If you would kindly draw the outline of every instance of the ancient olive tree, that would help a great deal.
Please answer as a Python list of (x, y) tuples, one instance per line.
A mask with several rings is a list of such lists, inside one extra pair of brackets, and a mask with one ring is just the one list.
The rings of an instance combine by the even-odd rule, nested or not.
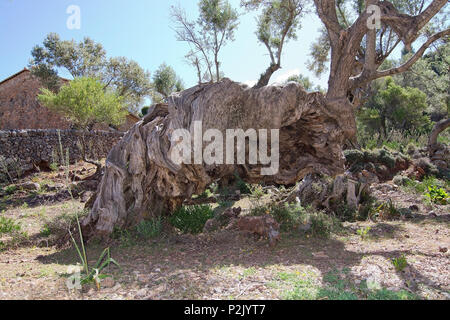
[(96, 165), (98, 174), (102, 166), (99, 162), (88, 159), (87, 152), (88, 147), (85, 138), (85, 133), (91, 130), (96, 124), (119, 125), (124, 121), (128, 113), (122, 102), (122, 98), (112, 91), (105, 91), (103, 83), (100, 80), (92, 78), (75, 78), (74, 80), (61, 87), (57, 94), (52, 91), (44, 88), (38, 96), (39, 101), (49, 109), (59, 113), (71, 121), (77, 129), (83, 132), (79, 141), (80, 147), (80, 151), (84, 161)]
[[(431, 0), (416, 16), (405, 13), (388, 1), (367, 1), (365, 6), (348, 26), (341, 21), (337, 4), (343, 2), (332, 0), (314, 0), (317, 15), (325, 26), (330, 50), (330, 73), (327, 93), (316, 92), (308, 93), (298, 84), (291, 82), (285, 85), (254, 88), (225, 79), (216, 83), (199, 85), (169, 97), (167, 105), (155, 105), (143, 120), (135, 125), (109, 154), (103, 179), (99, 187), (96, 200), (90, 213), (83, 223), (85, 233), (89, 235), (108, 236), (115, 227), (122, 228), (129, 227), (143, 219), (169, 213), (194, 194), (200, 194), (212, 182), (229, 176), (236, 172), (247, 182), (294, 184), (310, 173), (319, 172), (333, 176), (344, 172), (343, 145), (349, 140), (354, 140), (356, 133), (355, 108), (359, 105), (360, 95), (373, 80), (406, 71), (421, 57), (430, 45), (450, 34), (450, 29), (439, 31), (425, 39), (418, 49), (404, 64), (385, 70), (378, 69), (392, 51), (392, 47), (387, 51), (378, 45), (380, 38), (389, 33), (408, 48), (418, 39), (422, 29), (447, 5), (447, 0)], [(213, 140), (224, 145), (223, 136), (233, 128), (242, 129), (253, 143), (259, 137), (259, 152), (249, 150), (249, 159), (243, 163), (238, 157), (226, 165), (221, 157), (219, 149), (210, 150), (209, 145)], [(184, 162), (173, 161), (173, 151), (191, 141), (194, 149), (187, 154)], [(271, 161), (278, 164), (272, 174), (262, 173)], [(236, 158), (235, 147), (232, 142), (225, 152)], [(209, 164), (202, 162), (202, 155), (216, 160)], [(176, 132), (180, 129), (184, 129), (182, 137)], [(256, 154), (259, 162), (250, 161)]]

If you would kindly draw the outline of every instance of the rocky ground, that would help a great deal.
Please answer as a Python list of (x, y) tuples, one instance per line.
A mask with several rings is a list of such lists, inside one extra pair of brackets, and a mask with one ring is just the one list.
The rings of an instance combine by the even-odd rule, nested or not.
[[(120, 268), (113, 266), (103, 272), (112, 276), (102, 281), (100, 291), (94, 285), (85, 285), (82, 290), (69, 290), (66, 283), (69, 278), (70, 268), (80, 262), (75, 248), (70, 246), (60, 248), (54, 245), (57, 234), (51, 226), (76, 212), (80, 212), (90, 195), (89, 186), (77, 189), (84, 176), (92, 173), (93, 167), (85, 166), (71, 167), (73, 189), (77, 191), (75, 196), (67, 193), (64, 171), (37, 173), (18, 183), (22, 187), (15, 189), (5, 185), (0, 195), (1, 217), (10, 219), (21, 226), (17, 236), (0, 235), (0, 299), (322, 299), (450, 299), (450, 262), (448, 249), (450, 245), (450, 217), (449, 206), (433, 204), (423, 200), (423, 196), (389, 182), (372, 185), (372, 194), (384, 201), (390, 199), (401, 207), (410, 208), (412, 214), (402, 220), (390, 221), (344, 223), (343, 230), (324, 239), (294, 232), (282, 234), (281, 241), (274, 247), (269, 246), (267, 240), (257, 240), (233, 230), (226, 230), (196, 236), (179, 234), (168, 228), (157, 238), (149, 240), (139, 240), (125, 233), (109, 243), (89, 243), (88, 248), (89, 263), (93, 266), (105, 247), (110, 246), (112, 257), (119, 263)], [(248, 197), (241, 197), (229, 205), (246, 209), (255, 201)], [(404, 257), (407, 264), (401, 271), (396, 269), (391, 260)], [(361, 230), (367, 230), (367, 236), (361, 236)]]

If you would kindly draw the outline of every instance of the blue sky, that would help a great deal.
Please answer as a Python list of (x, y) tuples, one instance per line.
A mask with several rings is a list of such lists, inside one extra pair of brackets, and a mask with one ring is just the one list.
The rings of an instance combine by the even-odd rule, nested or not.
[[(80, 40), (87, 36), (102, 44), (106, 50), (108, 56), (124, 56), (134, 60), (152, 73), (163, 61), (172, 66), (181, 77), (187, 87), (196, 85), (196, 71), (185, 63), (184, 56), (188, 51), (187, 44), (176, 41), (169, 13), (170, 6), (180, 4), (192, 19), (197, 18), (197, 0), (172, 0), (166, 1), (154, 0), (0, 0), (0, 39), (2, 46), (0, 53), (0, 81), (22, 69), (28, 64), (32, 47), (37, 44), (41, 44), (48, 32), (56, 32), (64, 39)], [(269, 61), (264, 47), (258, 44), (255, 34), (255, 15), (246, 13), (240, 20), (239, 28), (236, 34), (236, 41), (228, 44), (221, 53), (222, 69), (226, 76), (236, 81), (245, 82), (256, 81), (260, 73), (267, 68)], [(326, 87), (327, 79), (326, 75), (319, 79), (309, 72), (306, 66), (311, 43), (317, 38), (320, 22), (314, 14), (309, 14), (303, 21), (303, 28), (298, 34), (298, 40), (290, 42), (285, 48), (282, 63), (283, 68), (273, 76), (272, 81), (283, 81), (290, 75), (299, 73), (309, 76), (314, 83)], [(81, 30), (71, 30), (67, 28), (66, 23), (69, 16), (66, 11), (70, 5), (78, 5), (81, 10)], [(230, 0), (233, 6), (243, 12), (239, 6), (240, 0)]]

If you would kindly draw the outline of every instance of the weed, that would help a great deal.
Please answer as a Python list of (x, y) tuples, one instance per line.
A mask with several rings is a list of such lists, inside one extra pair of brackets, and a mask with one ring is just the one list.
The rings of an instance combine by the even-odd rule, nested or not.
[(242, 194), (250, 194), (251, 192), (251, 186), (242, 180), (238, 174), (236, 173), (235, 172), (236, 184), (236, 185), (241, 193)]
[(99, 291), (100, 285), (102, 279), (106, 278), (107, 276), (101, 274), (103, 270), (107, 267), (109, 267), (111, 263), (114, 264), (120, 268), (119, 264), (111, 257), (109, 248), (106, 248), (99, 257), (96, 263), (93, 268), (89, 268), (87, 254), (84, 242), (80, 224), (79, 220), (77, 215), (76, 219), (80, 240), (80, 245), (79, 247), (69, 228), (70, 236), (72, 240), (77, 252), (83, 267), (83, 272), (81, 281), (81, 285), (91, 283), (95, 283)]
[(364, 228), (359, 228), (361, 229), (357, 230), (357, 234), (361, 237), (362, 240), (366, 240), (368, 237), (370, 230), (371, 232), (371, 227), (368, 227)]
[(0, 235), (5, 234), (10, 234), (10, 235), (20, 232), (21, 228), (20, 224), (16, 223), (13, 219), (5, 217), (0, 215)]
[(334, 217), (333, 217), (322, 212), (311, 213), (310, 215), (311, 231), (312, 235), (317, 237), (328, 238), (332, 232), (339, 230), (341, 227), (340, 221)]
[(405, 255), (402, 255), (402, 256), (392, 259), (391, 261), (395, 268), (397, 272), (401, 272), (402, 271), (407, 267), (408, 263), (406, 258)]
[(163, 218), (159, 217), (158, 218), (154, 218), (150, 220), (146, 220), (141, 222), (141, 223), (136, 226), (136, 231), (139, 236), (145, 239), (149, 239), (154, 238), (160, 235), (161, 234), (162, 226), (162, 219)]
[(393, 220), (398, 218), (401, 216), (400, 211), (396, 206), (392, 200), (393, 199), (389, 199), (389, 200), (381, 204), (376, 210), (375, 218), (376, 216), (382, 220)]
[(210, 205), (196, 205), (194, 206), (184, 206), (180, 208), (169, 218), (169, 222), (175, 227), (184, 233), (188, 233), (195, 234), (201, 233), (207, 220), (208, 220), (214, 217), (214, 213)]
[(49, 237), (51, 235), (51, 231), (48, 225), (46, 224), (45, 224), (40, 232), (41, 236), (45, 237)]
[(446, 205), (448, 202), (449, 197), (445, 190), (443, 188), (439, 188), (436, 186), (431, 186), (433, 187), (428, 187), (429, 192), (425, 194), (433, 203), (441, 204), (442, 205)]
[(6, 193), (6, 194), (10, 195), (15, 193), (18, 189), (16, 185), (9, 185), (4, 188), (4, 190)]

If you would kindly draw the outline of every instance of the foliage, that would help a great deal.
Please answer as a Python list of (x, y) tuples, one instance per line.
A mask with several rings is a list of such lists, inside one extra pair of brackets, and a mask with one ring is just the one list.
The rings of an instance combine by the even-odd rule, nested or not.
[(4, 234), (13, 234), (19, 232), (20, 232), (21, 228), (20, 224), (16, 223), (13, 219), (5, 217), (2, 215), (0, 215), (0, 236)]
[(130, 110), (135, 111), (137, 106), (141, 103), (142, 99), (150, 93), (150, 74), (142, 69), (135, 61), (122, 57), (113, 58), (107, 59), (105, 50), (102, 45), (87, 37), (80, 42), (64, 40), (61, 40), (58, 34), (54, 33), (50, 33), (45, 38), (42, 45), (37, 45), (32, 49), (30, 66), (32, 73), (40, 78), (46, 88), (56, 92), (59, 88), (62, 82), (58, 76), (58, 70), (63, 69), (67, 70), (73, 78), (90, 77), (101, 79), (105, 89), (113, 90), (118, 95), (122, 97), (124, 102)]
[(406, 157), (400, 153), (394, 152), (386, 148), (381, 148), (383, 149), (365, 150), (350, 149), (344, 151), (344, 155), (349, 166), (351, 171), (353, 172), (366, 166), (370, 163), (375, 164), (381, 164), (391, 169), (395, 167), (397, 160), (401, 159), (406, 159)]
[(72, 121), (79, 129), (88, 130), (92, 128), (95, 124), (100, 123), (115, 125), (120, 125), (124, 120), (127, 112), (122, 105), (122, 99), (113, 92), (105, 92), (102, 84), (99, 80), (91, 78), (77, 78), (63, 86), (57, 94), (47, 89), (42, 89), (42, 93), (38, 97), (39, 101), (48, 108), (62, 114)]
[(258, 41), (264, 45), (268, 51), (270, 59), (270, 65), (266, 72), (262, 74), (257, 86), (260, 87), (268, 84), (271, 76), (274, 72), (281, 68), (281, 60), (283, 49), (290, 40), (297, 40), (296, 30), (300, 29), (300, 22), (306, 3), (304, 0), (271, 0), (265, 1), (243, 0), (240, 4), (248, 9), (254, 10), (262, 7), (261, 12), (257, 19), (257, 29), (256, 34)]
[(327, 238), (334, 232), (339, 230), (341, 226), (339, 220), (334, 217), (329, 215), (322, 212), (318, 212), (309, 214), (309, 221), (311, 224), (311, 231), (312, 235), (318, 237)]
[(209, 205), (196, 205), (192, 206), (184, 206), (175, 211), (171, 217), (169, 218), (169, 222), (175, 227), (184, 233), (188, 233), (195, 234), (201, 233), (207, 220), (208, 220), (214, 217), (214, 212)]
[(78, 245), (69, 228), (69, 233), (77, 252), (83, 267), (83, 272), (81, 281), (81, 285), (88, 284), (94, 282), (99, 291), (101, 280), (108, 276), (102, 274), (102, 271), (107, 267), (109, 267), (111, 263), (119, 267), (119, 265), (111, 256), (109, 247), (102, 252), (94, 266), (95, 267), (89, 268), (89, 263), (85, 246), (82, 232), (78, 216), (76, 216), (76, 220), (78, 228), (78, 234), (80, 241), (80, 246)]
[(255, 216), (261, 216), (269, 214), (279, 223), (282, 231), (292, 231), (297, 228), (307, 220), (306, 211), (304, 208), (298, 205), (290, 204), (286, 204), (282, 205), (280, 204), (273, 203), (266, 205), (262, 205), (253, 207), (250, 211), (250, 215)]
[(387, 200), (389, 201), (384, 202), (376, 209), (376, 213), (374, 217), (383, 220), (392, 220), (397, 219), (401, 215), (400, 211), (396, 206), (392, 200), (392, 199)]
[[(221, 49), (225, 46), (228, 41), (233, 41), (235, 32), (238, 25), (238, 14), (236, 10), (232, 8), (227, 0), (199, 0), (198, 5), (200, 14), (196, 22), (189, 21), (184, 10), (179, 7), (172, 7), (171, 11), (171, 15), (175, 23), (176, 38), (179, 41), (187, 42), (190, 46), (191, 50), (187, 56), (189, 63), (197, 68), (198, 75), (200, 83), (203, 79), (210, 81), (219, 81), (221, 77), (219, 55)], [(206, 73), (202, 73), (202, 67), (206, 68)], [(212, 70), (215, 65), (215, 71)]]
[(369, 234), (370, 230), (372, 230), (372, 228), (370, 227), (364, 227), (366, 228), (361, 228), (356, 231), (356, 233), (360, 236), (362, 240), (366, 240)]
[(301, 75), (295, 75), (288, 78), (287, 82), (296, 82), (300, 84), (307, 92), (312, 92), (313, 90), (313, 84), (311, 80), (306, 76), (304, 76), (300, 74)]
[(397, 272), (401, 272), (402, 271), (407, 267), (408, 263), (406, 258), (405, 255), (402, 255), (402, 256), (395, 258), (394, 257), (391, 261), (395, 268)]
[(251, 186), (244, 181), (240, 177), (237, 173), (234, 174), (236, 181), (236, 185), (238, 188), (241, 194), (250, 194), (251, 192)]
[(154, 218), (150, 220), (145, 220), (136, 226), (136, 231), (139, 236), (145, 239), (149, 239), (154, 238), (160, 235), (162, 230), (162, 219), (163, 218), (159, 217), (158, 218)]
[(449, 197), (445, 190), (443, 188), (439, 188), (436, 186), (430, 186), (432, 187), (428, 187), (429, 192), (425, 194), (433, 203), (437, 203), (442, 205), (446, 205), (448, 202)]
[(392, 77), (373, 82), (371, 88), (373, 94), (357, 113), (357, 118), (363, 126), (359, 129), (367, 130), (369, 135), (377, 133), (385, 139), (390, 139), (389, 134), (394, 130), (398, 130), (403, 133), (410, 135), (415, 135), (423, 133), (429, 133), (432, 128), (430, 117), (424, 113), (427, 108), (426, 95), (417, 88), (405, 87), (396, 84)]
[(173, 68), (163, 63), (159, 67), (156, 71), (153, 76), (153, 85), (155, 89), (157, 96), (153, 95), (152, 99), (154, 103), (160, 102), (162, 100), (168, 98), (171, 93), (182, 91), (184, 88), (182, 81), (176, 74)]

